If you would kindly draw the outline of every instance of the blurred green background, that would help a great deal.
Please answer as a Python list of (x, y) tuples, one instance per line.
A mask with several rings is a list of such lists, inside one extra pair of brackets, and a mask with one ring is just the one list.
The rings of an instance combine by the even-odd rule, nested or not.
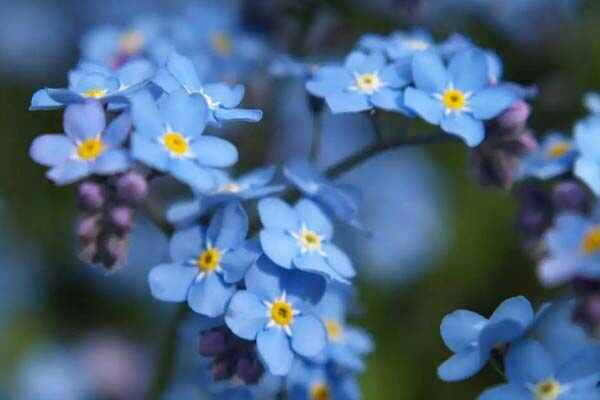
[[(413, 283), (386, 291), (362, 281), (358, 283), (363, 312), (355, 321), (368, 329), (376, 339), (376, 348), (362, 381), (366, 399), (472, 399), (484, 388), (500, 381), (491, 367), (467, 382), (446, 384), (436, 379), (435, 368), (449, 355), (439, 336), (439, 322), (445, 314), (457, 308), (468, 308), (487, 315), (505, 298), (523, 293), (537, 305), (554, 294), (540, 287), (535, 277), (534, 264), (522, 250), (515, 229), (516, 203), (509, 192), (480, 187), (468, 172), (468, 155), (465, 146), (457, 144), (434, 145), (427, 149), (445, 178), (453, 239), (448, 249), (422, 278)], [(106, 275), (95, 269), (96, 278), (89, 280), (89, 268), (78, 261), (76, 240), (72, 231), (76, 217), (73, 188), (57, 188), (44, 178), (44, 169), (29, 160), (28, 148), (34, 136), (46, 132), (61, 132), (60, 112), (27, 112), (30, 96), (39, 86), (61, 86), (68, 68), (77, 61), (77, 31), (59, 46), (68, 49), (61, 60), (53, 60), (51, 71), (44, 69), (31, 79), (4, 66), (0, 78), (0, 198), (4, 203), (3, 230), (18, 250), (24, 242), (39, 248), (42, 267), (35, 278), (40, 287), (26, 288), (37, 292), (39, 306), (15, 316), (0, 335), (0, 376), (10, 382), (19, 359), (30, 345), (43, 340), (69, 340), (95, 330), (116, 330), (134, 341), (147, 344), (150, 352), (160, 339), (162, 319), (155, 314), (157, 307), (166, 312), (176, 306), (159, 304), (149, 298), (123, 296), (106, 289), (113, 280), (121, 280), (122, 274)], [(431, 28), (439, 39), (458, 29), (483, 47), (497, 50), (504, 62), (506, 79), (539, 86), (540, 94), (533, 104), (532, 128), (541, 133), (557, 129), (569, 132), (574, 121), (584, 114), (581, 95), (600, 86), (600, 2), (583, 2), (575, 20), (542, 42), (531, 44), (516, 43), (476, 18), (468, 18), (460, 23), (447, 19)], [(367, 31), (383, 33), (410, 27), (409, 19), (390, 21), (383, 15), (362, 10), (356, 3), (349, 5), (340, 0), (326, 3), (342, 23), (346, 37), (354, 40)], [(66, 21), (77, 17), (77, 6), (48, 1)], [(273, 122), (269, 115), (251, 134), (259, 136), (271, 130)], [(254, 139), (244, 139), (243, 155), (253, 152)], [(44, 29), (28, 23), (27, 14), (20, 22), (27, 29)], [(341, 46), (350, 50), (353, 41)], [(0, 23), (0, 35), (13, 34), (3, 31)], [(398, 127), (390, 125), (390, 133)]]

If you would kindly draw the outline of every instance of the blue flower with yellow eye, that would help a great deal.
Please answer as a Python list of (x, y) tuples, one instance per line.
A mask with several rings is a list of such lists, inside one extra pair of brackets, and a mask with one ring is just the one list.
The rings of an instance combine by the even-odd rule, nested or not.
[(264, 227), (260, 233), (260, 241), (264, 252), (273, 262), (283, 268), (288, 269), (296, 268), (307, 272), (318, 273), (328, 278), (342, 282), (346, 282), (355, 276), (355, 270), (348, 256), (331, 242), (333, 234), (333, 225), (319, 206), (309, 199), (301, 199), (293, 208), (282, 200), (277, 198), (269, 198), (259, 201), (258, 208), (260, 219)]
[(318, 318), (311, 313), (308, 303), (316, 303), (321, 297), (325, 287), (325, 282), (322, 277), (296, 270), (286, 270), (279, 267), (263, 256), (257, 262), (246, 274), (245, 279), (246, 290), (238, 291), (231, 300), (225, 318), (226, 324), (236, 336), (248, 340), (256, 340), (257, 352), (271, 374), (278, 376), (287, 375), (291, 369), (292, 363), (297, 356), (311, 358), (320, 354), (327, 346), (327, 337), (325, 327)]
[(508, 383), (487, 390), (478, 397), (479, 400), (577, 400), (585, 399), (594, 400), (600, 399), (600, 391), (597, 386), (600, 379), (600, 346), (591, 346), (577, 354), (563, 364), (558, 364), (544, 347), (538, 342), (530, 339), (526, 339), (512, 345), (509, 349), (505, 358), (505, 373)]
[(285, 186), (272, 183), (276, 171), (275, 167), (270, 166), (256, 169), (234, 179), (226, 172), (217, 170), (211, 171), (216, 181), (215, 189), (211, 192), (198, 195), (195, 199), (179, 201), (168, 208), (166, 213), (167, 219), (171, 224), (178, 226), (184, 226), (197, 220), (216, 206), (225, 202), (234, 200), (241, 201), (246, 201), (265, 197), (280, 192), (285, 189)]
[(128, 114), (124, 113), (117, 117), (107, 127), (105, 113), (101, 104), (91, 100), (84, 103), (68, 106), (64, 114), (63, 123), (65, 134), (46, 134), (35, 139), (30, 148), (30, 154), (33, 160), (51, 168), (47, 173), (47, 177), (59, 185), (65, 185), (79, 180), (92, 174), (109, 175), (124, 171), (130, 167), (131, 161), (129, 154), (122, 146), (131, 130), (131, 120)]
[(322, 400), (326, 399), (345, 400), (357, 400), (361, 399), (361, 393), (357, 378), (354, 374), (340, 372), (330, 366), (312, 363), (305, 360), (296, 360), (287, 379), (287, 386), (288, 398), (291, 400)]
[(260, 254), (258, 246), (246, 239), (248, 231), (248, 217), (239, 203), (230, 203), (214, 215), (206, 232), (198, 225), (175, 232), (170, 243), (170, 253), (173, 263), (159, 265), (153, 268), (148, 277), (151, 291), (154, 297), (160, 300), (174, 302), (186, 301), (195, 312), (210, 317), (217, 317), (224, 314), (227, 305), (237, 289), (236, 284), (243, 279), (244, 275)]
[(560, 175), (570, 170), (576, 158), (577, 152), (571, 139), (559, 132), (555, 132), (546, 136), (540, 145), (538, 149), (527, 155), (521, 161), (519, 171), (519, 175), (522, 177), (532, 176), (541, 179), (549, 179)]
[(241, 102), (244, 95), (244, 87), (240, 85), (231, 86), (221, 83), (202, 84), (195, 67), (191, 60), (177, 53), (172, 52), (167, 62), (165, 73), (158, 75), (155, 81), (160, 87), (168, 93), (178, 90), (184, 89), (188, 94), (201, 96), (206, 102), (209, 112), (209, 122), (216, 123), (221, 123), (227, 121), (238, 121), (257, 122), (261, 120), (263, 111), (257, 110), (237, 108)]
[(355, 50), (347, 56), (343, 66), (330, 65), (321, 67), (316, 70), (311, 80), (306, 83), (306, 87), (309, 93), (315, 96), (324, 98), (333, 113), (358, 112), (372, 109), (375, 107), (390, 111), (409, 113), (403, 105), (402, 88), (411, 82), (410, 69), (410, 63), (388, 64), (384, 55), (378, 52), (367, 54)]
[(600, 141), (599, 137), (600, 133), (600, 116), (590, 116), (576, 124), (574, 136), (576, 148), (579, 153), (574, 168), (574, 174), (582, 180), (597, 196), (600, 195)]
[(484, 51), (473, 48), (459, 52), (451, 58), (447, 68), (436, 51), (426, 51), (415, 55), (412, 60), (412, 68), (415, 87), (406, 88), (404, 99), (405, 105), (429, 123), (439, 125), (446, 132), (460, 137), (471, 147), (479, 145), (485, 137), (484, 121), (496, 117), (510, 106), (517, 98), (516, 94), (508, 88), (501, 85), (491, 86), (489, 80), (488, 60)]
[(528, 300), (520, 296), (508, 299), (501, 303), (489, 319), (471, 311), (465, 310), (457, 310), (445, 316), (441, 324), (441, 335), (446, 346), (455, 353), (438, 368), (438, 376), (445, 381), (457, 381), (467, 379), (481, 370), (490, 359), (492, 350), (514, 342), (525, 335), (534, 321), (534, 312)]
[(132, 113), (135, 129), (132, 139), (132, 154), (134, 158), (150, 167), (162, 172), (167, 172), (172, 176), (199, 192), (205, 192), (213, 190), (216, 184), (211, 169), (229, 167), (238, 161), (238, 150), (229, 142), (216, 137), (203, 135), (203, 131), (207, 121), (207, 105), (201, 98), (190, 96), (182, 90), (162, 97), (156, 102), (148, 92), (141, 92), (132, 99)]
[(77, 103), (82, 103), (90, 99), (108, 103), (126, 104), (131, 95), (142, 88), (154, 74), (154, 66), (145, 60), (138, 60), (129, 62), (117, 70), (112, 70), (100, 65), (88, 63), (82, 63), (69, 74), (69, 87), (64, 89), (54, 89), (50, 88), (38, 90), (33, 96), (31, 101), (30, 110), (48, 110), (60, 108), (66, 105)]

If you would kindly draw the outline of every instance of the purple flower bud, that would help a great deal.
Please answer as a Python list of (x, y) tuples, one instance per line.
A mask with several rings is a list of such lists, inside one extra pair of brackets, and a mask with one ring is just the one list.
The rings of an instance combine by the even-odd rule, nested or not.
[(557, 211), (563, 211), (586, 212), (590, 206), (590, 199), (587, 192), (580, 184), (575, 181), (567, 181), (559, 184), (554, 188), (552, 195), (552, 201), (554, 206)]
[(592, 336), (598, 338), (600, 331), (600, 294), (596, 293), (584, 298), (574, 311), (572, 316), (573, 320), (580, 324), (589, 331)]
[(256, 384), (260, 379), (264, 373), (264, 368), (263, 366), (256, 356), (250, 353), (242, 354), (237, 363), (236, 369), (236, 373), (240, 379), (241, 379), (247, 384)]
[(100, 228), (98, 224), (99, 219), (99, 215), (95, 214), (91, 215), (86, 215), (81, 217), (78, 222), (76, 228), (76, 233), (78, 237), (83, 243), (87, 244), (94, 241), (97, 237), (99, 233)]
[(85, 181), (79, 185), (77, 195), (78, 206), (83, 210), (88, 211), (96, 211), (102, 208), (105, 202), (105, 195), (104, 188), (101, 184), (94, 182), (89, 181)]
[(224, 357), (219, 358), (214, 361), (212, 370), (213, 374), (213, 379), (216, 381), (221, 381), (233, 377), (235, 371), (234, 370), (235, 363), (237, 360), (236, 355), (232, 353)]
[(201, 335), (199, 346), (199, 351), (200, 355), (207, 357), (214, 357), (226, 352), (228, 349), (228, 342), (227, 333), (220, 329), (214, 329), (203, 332)]
[(505, 131), (513, 131), (523, 129), (526, 125), (526, 124), (531, 112), (531, 108), (528, 103), (522, 100), (517, 100), (505, 111), (497, 118), (497, 123), (499, 128)]
[(112, 235), (100, 240), (98, 247), (98, 262), (102, 263), (107, 269), (111, 269), (125, 258), (127, 251), (127, 239)]
[(113, 208), (109, 212), (109, 221), (115, 231), (119, 234), (124, 234), (130, 231), (133, 221), (133, 211), (130, 207), (124, 206), (118, 206)]
[(516, 194), (518, 200), (520, 204), (520, 208), (518, 214), (518, 227), (525, 235), (540, 236), (549, 227), (552, 221), (553, 212), (551, 202), (548, 195), (542, 186), (538, 184), (530, 184), (520, 187)]
[(91, 242), (87, 244), (80, 250), (79, 255), (79, 259), (85, 263), (91, 264), (97, 261), (98, 250), (96, 242)]
[(116, 185), (119, 198), (123, 201), (132, 204), (136, 204), (142, 201), (147, 196), (148, 190), (148, 182), (144, 176), (137, 172), (131, 171), (118, 178)]

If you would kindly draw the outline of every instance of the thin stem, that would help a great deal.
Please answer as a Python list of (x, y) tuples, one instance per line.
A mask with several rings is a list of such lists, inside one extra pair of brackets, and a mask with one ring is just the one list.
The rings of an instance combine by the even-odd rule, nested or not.
[(322, 139), (322, 112), (313, 112), (313, 133), (310, 151), (310, 156), (309, 154), (310, 159), (313, 163), (317, 163), (320, 155)]

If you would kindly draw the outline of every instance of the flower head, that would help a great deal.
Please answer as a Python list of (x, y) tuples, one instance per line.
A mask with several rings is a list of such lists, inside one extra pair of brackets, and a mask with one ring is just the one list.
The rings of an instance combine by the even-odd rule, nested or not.
[(597, 196), (600, 195), (600, 140), (598, 135), (600, 134), (600, 116), (594, 115), (579, 122), (575, 128), (575, 141), (576, 149), (579, 153), (574, 165), (574, 174), (582, 180)]
[(577, 154), (576, 150), (572, 141), (561, 133), (552, 133), (546, 137), (537, 150), (536, 150), (524, 157), (521, 161), (519, 175), (522, 177), (533, 176), (542, 179), (547, 179), (561, 175), (571, 169)]

